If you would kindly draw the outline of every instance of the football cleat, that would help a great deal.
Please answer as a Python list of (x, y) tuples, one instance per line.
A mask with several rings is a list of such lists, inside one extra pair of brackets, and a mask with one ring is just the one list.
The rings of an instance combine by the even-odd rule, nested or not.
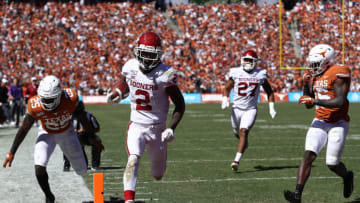
[(46, 203), (54, 203), (55, 202), (55, 198), (54, 195), (51, 194), (50, 196), (46, 196)]
[(285, 189), (284, 194), (285, 199), (291, 203), (301, 203), (301, 195), (299, 194), (294, 193), (296, 192), (292, 192), (288, 190), (286, 190)]
[(64, 165), (63, 170), (65, 172), (69, 172), (70, 170), (70, 166), (68, 166)]
[(231, 164), (232, 171), (236, 172), (237, 171), (238, 171), (239, 166), (239, 162), (235, 161), (234, 160)]
[(124, 203), (135, 203), (135, 201), (133, 200), (128, 200)]
[(102, 170), (102, 168), (98, 166), (93, 166), (92, 168), (91, 166), (91, 171), (95, 171)]
[(348, 171), (346, 177), (344, 179), (344, 184), (343, 195), (345, 198), (349, 198), (351, 195), (353, 191), (353, 185), (354, 175), (352, 171)]

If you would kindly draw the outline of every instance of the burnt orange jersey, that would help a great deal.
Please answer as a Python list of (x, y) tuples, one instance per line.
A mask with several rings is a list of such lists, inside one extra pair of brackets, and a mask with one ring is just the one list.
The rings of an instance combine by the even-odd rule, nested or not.
[[(338, 65), (333, 65), (328, 69), (321, 75), (317, 77), (315, 82), (313, 88), (315, 94), (315, 98), (319, 100), (329, 100), (335, 97), (334, 87), (334, 83), (337, 78), (351, 78), (351, 73), (350, 69), (346, 66)], [(349, 121), (350, 119), (348, 115), (349, 102), (346, 98), (346, 102), (344, 106), (340, 108), (328, 108), (320, 106), (316, 106), (316, 113), (315, 117), (318, 119), (323, 120), (327, 122), (335, 122), (339, 120), (344, 120)]]
[(28, 113), (34, 118), (41, 121), (42, 127), (49, 133), (59, 133), (63, 132), (69, 128), (71, 124), (72, 120), (72, 115), (76, 108), (78, 101), (78, 96), (74, 89), (67, 88), (63, 89), (60, 104), (55, 110), (51, 111), (47, 111), (42, 108), (40, 103), (40, 99), (37, 95), (31, 98), (28, 103), (27, 108)]

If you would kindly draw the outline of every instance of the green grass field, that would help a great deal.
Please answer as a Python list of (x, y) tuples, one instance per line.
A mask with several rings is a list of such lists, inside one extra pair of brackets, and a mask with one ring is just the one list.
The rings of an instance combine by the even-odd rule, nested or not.
[[(306, 131), (314, 116), (314, 109), (308, 110), (301, 105), (293, 103), (279, 103), (275, 105), (278, 115), (273, 121), (269, 116), (267, 103), (260, 103), (257, 120), (249, 136), (249, 147), (240, 163), (240, 169), (238, 173), (231, 172), (230, 164), (236, 153), (237, 140), (233, 135), (230, 120), (231, 109), (221, 110), (219, 104), (188, 104), (182, 121), (175, 132), (176, 140), (168, 145), (168, 166), (167, 171), (162, 181), (157, 182), (151, 177), (148, 159), (145, 153), (141, 160), (138, 179), (136, 198), (137, 202), (177, 202), (181, 203), (236, 202), (244, 202), (248, 203), (259, 202), (286, 202), (283, 198), (283, 189), (289, 189), (294, 190), (296, 182), (297, 168), (302, 158)], [(127, 158), (125, 146), (125, 139), (130, 110), (129, 105), (87, 105), (87, 110), (94, 113), (97, 117), (101, 125), (100, 135), (106, 148), (102, 156), (102, 166), (105, 179), (104, 194), (107, 201), (121, 202), (123, 195), (122, 177)], [(355, 174), (355, 191), (349, 199), (344, 199), (342, 195), (342, 180), (329, 171), (325, 164), (325, 148), (320, 154), (318, 158), (313, 164), (311, 176), (303, 192), (303, 202), (335, 202), (360, 202), (360, 195), (357, 177), (360, 173), (360, 158), (359, 154), (360, 142), (359, 103), (354, 103), (349, 106), (351, 120), (348, 138), (343, 156), (343, 161), (349, 169), (353, 170)], [(92, 191), (92, 171), (85, 179), (88, 186)]]

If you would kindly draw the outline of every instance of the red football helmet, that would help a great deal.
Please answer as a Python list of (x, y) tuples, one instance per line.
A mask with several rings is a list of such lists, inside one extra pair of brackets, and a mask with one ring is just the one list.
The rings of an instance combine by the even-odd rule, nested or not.
[(135, 55), (140, 64), (140, 68), (147, 72), (151, 71), (154, 68), (160, 63), (160, 59), (163, 52), (162, 50), (162, 46), (160, 37), (155, 33), (150, 31), (149, 31), (142, 34), (141, 35), (137, 40), (135, 50), (134, 48)]
[(248, 50), (244, 52), (241, 58), (241, 64), (243, 68), (246, 72), (250, 72), (254, 70), (256, 67), (259, 60), (257, 55), (255, 51), (251, 50)]

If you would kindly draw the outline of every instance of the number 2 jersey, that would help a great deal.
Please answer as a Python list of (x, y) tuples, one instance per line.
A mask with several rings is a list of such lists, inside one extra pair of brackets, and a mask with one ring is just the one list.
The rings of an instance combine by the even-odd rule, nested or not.
[(78, 101), (78, 96), (74, 89), (67, 88), (63, 89), (60, 104), (55, 110), (51, 111), (47, 111), (42, 108), (40, 103), (40, 99), (37, 95), (29, 99), (27, 107), (27, 111), (29, 115), (36, 119), (41, 121), (42, 128), (47, 132), (52, 134), (61, 133), (68, 129), (70, 127), (72, 127), (72, 115), (76, 108)]
[(129, 97), (131, 105), (131, 113), (130, 120), (137, 123), (148, 124), (155, 124), (162, 123), (166, 122), (169, 106), (169, 98), (165, 90), (165, 88), (173, 85), (177, 85), (177, 78), (176, 71), (172, 67), (165, 65), (161, 63), (149, 73), (145, 74), (141, 71), (138, 61), (135, 59), (131, 59), (127, 62), (126, 62), (122, 69), (122, 74), (126, 77), (126, 81), (128, 85), (130, 90)]
[[(351, 72), (349, 68), (345, 66), (339, 65), (334, 65), (329, 68), (321, 75), (315, 78), (315, 82), (313, 84), (313, 90), (315, 94), (315, 98), (321, 100), (329, 100), (335, 98), (334, 84), (336, 79), (338, 78), (351, 79)], [(335, 122), (341, 120), (349, 121), (350, 119), (348, 115), (349, 101), (346, 99), (345, 105), (340, 108), (328, 108), (320, 106), (316, 106), (316, 113), (315, 117), (326, 122)], [(350, 81), (349, 84), (350, 86)]]
[(234, 92), (233, 104), (233, 108), (238, 108), (243, 110), (252, 109), (257, 109), (257, 102), (260, 91), (260, 87), (264, 82), (267, 78), (267, 71), (264, 69), (255, 69), (250, 73), (244, 71), (242, 67), (237, 67), (235, 68), (231, 68), (229, 72), (226, 76), (226, 80), (232, 79), (234, 81), (233, 94)]

